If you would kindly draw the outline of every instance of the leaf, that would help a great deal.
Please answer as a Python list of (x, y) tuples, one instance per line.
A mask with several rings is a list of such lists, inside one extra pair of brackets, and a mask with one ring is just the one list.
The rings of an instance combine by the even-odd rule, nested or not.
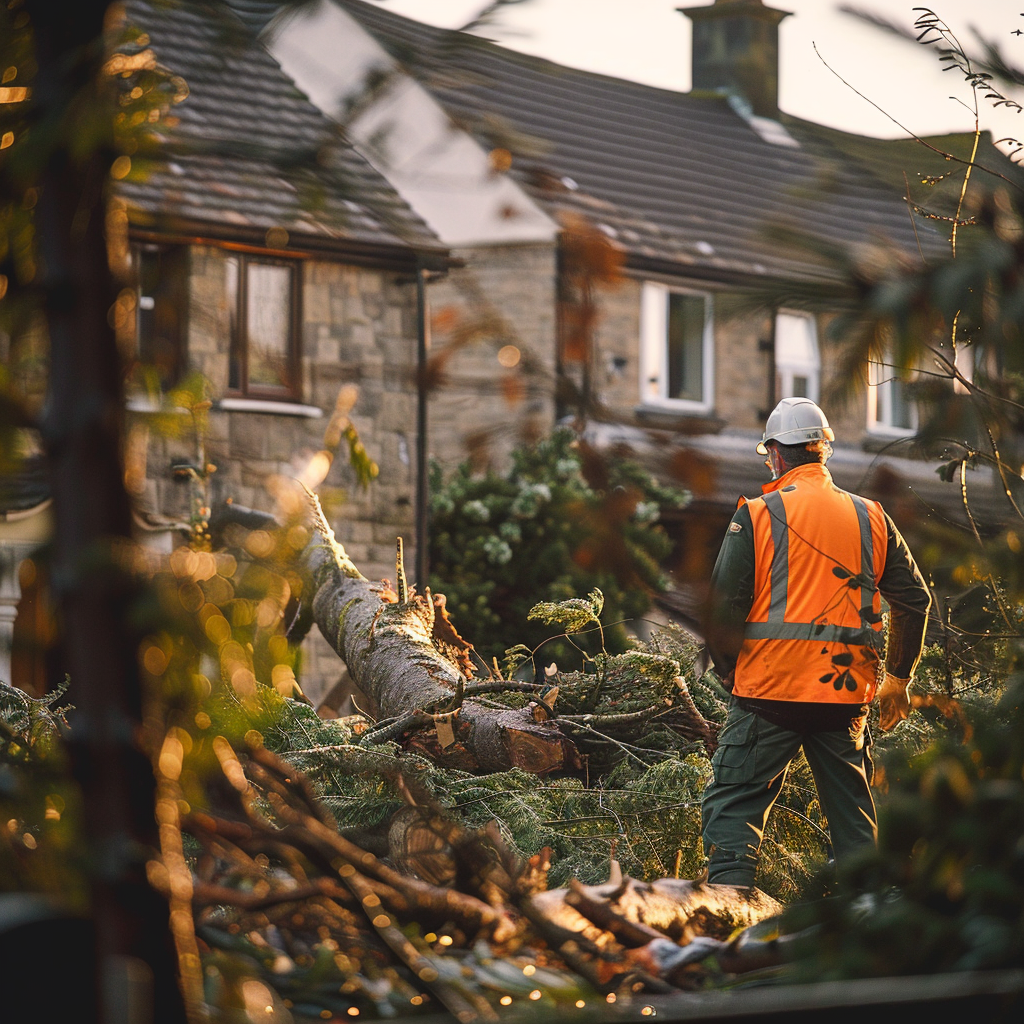
[(529, 648), (522, 644), (518, 644), (504, 651), (504, 674), (505, 678), (509, 679), (513, 677), (517, 669), (526, 661), (532, 657), (532, 652)]
[(852, 665), (853, 655), (851, 652), (845, 652), (835, 655), (831, 658), (833, 665), (847, 667)]
[(841, 566), (834, 566), (832, 569), (832, 574), (841, 579), (848, 579), (853, 575), (852, 572)]
[(379, 473), (379, 467), (369, 456), (354, 425), (349, 423), (342, 433), (344, 440), (348, 443), (349, 451), (349, 463), (355, 473), (359, 486), (365, 490)]
[(835, 673), (831, 672), (819, 677), (819, 681), (823, 683), (827, 683), (832, 680)]
[[(579, 632), (592, 624), (598, 624), (592, 592), (591, 597), (587, 599), (575, 598), (560, 602), (541, 602), (534, 606), (528, 614), (528, 620), (539, 620), (551, 625), (559, 626), (567, 633)], [(599, 607), (603, 605), (603, 595), (596, 591), (600, 598)]]

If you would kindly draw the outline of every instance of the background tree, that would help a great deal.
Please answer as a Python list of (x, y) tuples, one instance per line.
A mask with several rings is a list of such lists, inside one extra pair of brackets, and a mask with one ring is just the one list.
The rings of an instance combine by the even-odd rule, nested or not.
[[(91, 848), (91, 903), (101, 1020), (138, 996), (152, 1006), (155, 1021), (183, 1019), (165, 901), (146, 881), (145, 862), (156, 842), (153, 777), (142, 739), (144, 697), (136, 665), (139, 586), (121, 557), (131, 535), (130, 507), (122, 482), (121, 448), (123, 412), (120, 360), (109, 318), (118, 293), (114, 272), (124, 235), (106, 216), (105, 201), (111, 166), (119, 155), (114, 132), (112, 83), (104, 71), (106, 2), (82, 2), (54, 17), (48, 4), (14, 2), (3, 7), (0, 37), (20, 62), (8, 64), (21, 74), (26, 94), (3, 131), (5, 151), (0, 183), (7, 227), (5, 276), (15, 287), (21, 321), (42, 315), (48, 344), (48, 397), (40, 427), (48, 459), (56, 525), (50, 564), (60, 625), (61, 662), (75, 682), (77, 708), (70, 747), (72, 766), (82, 794), (83, 821)], [(142, 963), (146, 978), (131, 966)]]

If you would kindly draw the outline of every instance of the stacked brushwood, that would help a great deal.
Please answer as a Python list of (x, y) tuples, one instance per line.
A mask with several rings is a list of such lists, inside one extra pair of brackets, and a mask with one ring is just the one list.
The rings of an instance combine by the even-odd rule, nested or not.
[(339, 829), (303, 774), (261, 745), (239, 749), (222, 746), (218, 753), (224, 778), (209, 788), (216, 801), (182, 819), (196, 862), (192, 904), (196, 934), (205, 965), (206, 1003), (211, 1006), (257, 1006), (269, 1021), (347, 1019), (446, 1011), (462, 1022), (496, 1019), (507, 1007), (577, 1008), (701, 987), (709, 978), (769, 971), (784, 960), (787, 938), (776, 938), (772, 919), (781, 906), (763, 892), (674, 879), (643, 883), (622, 875), (614, 861), (607, 884), (547, 889), (548, 851), (525, 860), (509, 851), (495, 829), (472, 831), (462, 828), (413, 784), (403, 782), (407, 806), (390, 820), (387, 854), (380, 856), (356, 842), (353, 830)]

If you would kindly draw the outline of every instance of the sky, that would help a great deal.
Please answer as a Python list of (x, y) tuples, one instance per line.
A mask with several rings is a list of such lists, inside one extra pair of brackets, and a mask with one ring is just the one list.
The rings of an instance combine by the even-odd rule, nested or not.
[[(973, 129), (972, 92), (957, 72), (942, 73), (934, 49), (899, 40), (840, 11), (840, 0), (770, 0), (769, 5), (793, 12), (780, 26), (780, 107), (788, 113), (845, 130), (882, 137), (895, 137), (907, 134), (891, 118), (918, 135)], [(676, 8), (705, 5), (705, 0), (527, 0), (503, 10), (500, 30), (490, 29), (484, 34), (505, 45), (564, 64), (671, 89), (690, 89), (690, 22)], [(970, 53), (975, 47), (972, 28), (999, 45), (1012, 64), (1024, 66), (1024, 36), (1011, 33), (1024, 27), (1024, 0), (931, 0), (932, 9), (944, 19)], [(459, 27), (484, 5), (484, 0), (383, 0), (386, 9), (435, 25)], [(911, 28), (922, 0), (845, 0), (851, 4)], [(1024, 138), (1024, 113), (995, 109), (981, 100), (980, 123), (995, 135)], [(841, 82), (815, 53), (815, 45), (824, 61), (886, 112), (886, 116)], [(1024, 89), (1015, 95), (1024, 104)]]

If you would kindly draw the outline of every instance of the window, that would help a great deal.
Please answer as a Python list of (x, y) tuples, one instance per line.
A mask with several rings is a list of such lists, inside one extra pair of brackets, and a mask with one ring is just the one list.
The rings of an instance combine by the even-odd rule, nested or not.
[[(977, 373), (984, 370), (985, 350), (981, 346), (977, 347), (961, 343), (956, 346), (955, 365), (960, 374), (969, 382), (974, 382)], [(954, 393), (959, 394), (969, 394), (969, 389), (957, 379), (954, 383)]]
[(899, 435), (911, 435), (917, 430), (917, 411), (909, 392), (909, 385), (913, 375), (893, 365), (891, 357), (880, 361), (870, 361), (868, 369), (868, 429), (877, 432)]
[(641, 400), (643, 404), (677, 408), (682, 411), (707, 412), (712, 408), (713, 358), (713, 329), (711, 296), (678, 290), (651, 281), (643, 284), (641, 318)]
[(186, 248), (149, 245), (134, 250), (138, 289), (136, 312), (136, 331), (138, 360), (148, 370), (155, 371), (160, 386), (165, 390), (178, 382), (185, 368), (185, 313), (187, 305), (188, 253)]
[(776, 389), (779, 398), (796, 397), (805, 397), (817, 402), (819, 397), (820, 365), (815, 318), (810, 314), (782, 311), (776, 315), (775, 334)]
[(231, 345), (229, 359), (228, 389), (234, 394), (259, 398), (293, 399), (298, 397), (298, 339), (297, 264), (233, 255), (226, 260), (226, 294), (230, 318)]

